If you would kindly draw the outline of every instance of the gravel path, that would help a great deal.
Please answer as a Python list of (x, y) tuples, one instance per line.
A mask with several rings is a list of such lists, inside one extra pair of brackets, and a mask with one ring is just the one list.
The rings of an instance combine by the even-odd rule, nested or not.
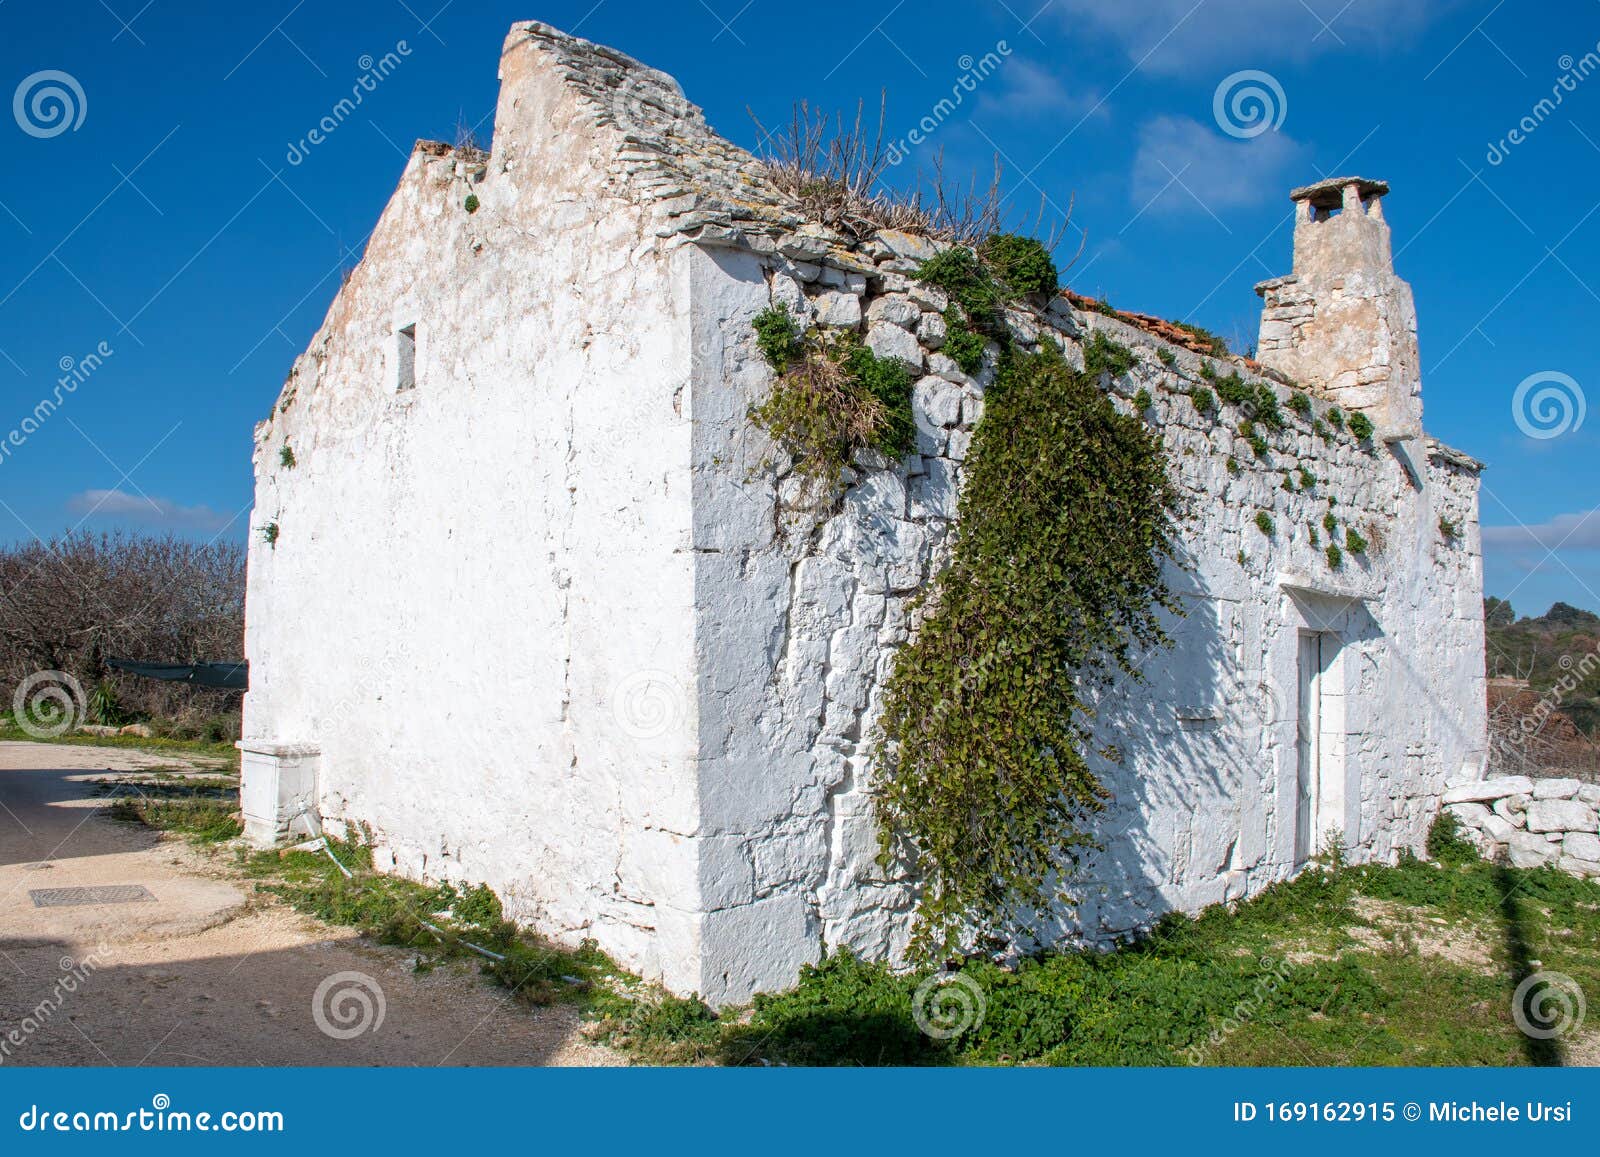
[[(329, 928), (261, 895), (201, 851), (103, 815), (107, 800), (95, 785), (112, 773), (204, 768), (173, 757), (116, 749), (0, 741), (0, 1065), (616, 1065), (623, 1058), (583, 1039), (576, 1011), (567, 1005), (529, 1011), (480, 979), (470, 966), (447, 964), (419, 976), (402, 950), (368, 944), (347, 929)], [(37, 907), (31, 894), (39, 890), (143, 887), (150, 896), (129, 902)], [(106, 901), (106, 892), (76, 894)]]

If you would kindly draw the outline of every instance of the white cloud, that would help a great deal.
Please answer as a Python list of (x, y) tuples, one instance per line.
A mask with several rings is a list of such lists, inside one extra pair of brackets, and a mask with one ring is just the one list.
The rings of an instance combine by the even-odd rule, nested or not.
[(1139, 129), (1139, 147), (1132, 167), (1132, 201), (1143, 212), (1174, 213), (1211, 213), (1283, 199), (1289, 170), (1304, 159), (1307, 149), (1279, 130), (1242, 140), (1227, 136), (1214, 127), (1185, 117), (1161, 116), (1146, 122)]
[(84, 517), (96, 516), (113, 517), (174, 529), (189, 529), (205, 531), (220, 531), (231, 520), (206, 505), (183, 507), (167, 499), (147, 497), (118, 490), (91, 489), (73, 496), (68, 502), (68, 508)]
[(1053, 9), (1071, 32), (1087, 28), (1112, 40), (1127, 54), (1130, 64), (1159, 73), (1192, 73), (1222, 65), (1280, 60), (1302, 60), (1326, 51), (1381, 51), (1410, 40), (1437, 13), (1454, 5), (1415, 0), (1145, 0), (1139, 3), (1108, 3), (1103, 0), (1056, 0)]
[(1071, 118), (1075, 121), (1086, 117), (1109, 115), (1098, 91), (1090, 88), (1075, 89), (1068, 80), (1029, 60), (1016, 57), (1008, 60), (993, 78), (993, 83), (980, 94), (979, 111), (1002, 113), (1009, 118), (1020, 119), (1049, 115)]
[(1481, 530), (1484, 547), (1502, 551), (1600, 550), (1600, 511), (1558, 515), (1543, 523), (1529, 525), (1485, 526)]

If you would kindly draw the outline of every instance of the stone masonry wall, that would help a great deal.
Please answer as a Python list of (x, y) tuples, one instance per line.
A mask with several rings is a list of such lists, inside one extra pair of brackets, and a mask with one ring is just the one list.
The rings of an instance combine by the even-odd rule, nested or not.
[(1573, 779), (1532, 779), (1522, 776), (1507, 776), (1459, 786), (1446, 793), (1442, 800), (1461, 823), (1463, 831), (1485, 857), (1522, 868), (1552, 865), (1570, 873), (1592, 878), (1600, 877), (1600, 814), (1600, 787)]
[[(968, 377), (943, 352), (945, 294), (908, 277), (934, 247), (904, 234), (882, 233), (863, 246), (831, 248), (805, 237), (772, 248), (704, 247), (694, 275), (695, 312), (715, 339), (698, 343), (694, 382), (702, 848), (707, 956), (726, 962), (707, 996), (738, 1000), (836, 947), (897, 960), (911, 926), (912, 889), (878, 870), (871, 793), (876, 721), (894, 652), (915, 630), (909, 601), (933, 581), (948, 555), (963, 470), (994, 366)], [(1105, 940), (1146, 926), (1163, 912), (1242, 897), (1294, 872), (1296, 641), (1301, 630), (1330, 631), (1341, 643), (1329, 686), (1338, 711), (1324, 745), (1340, 769), (1343, 809), (1333, 822), (1353, 859), (1390, 859), (1404, 848), (1419, 852), (1445, 786), (1482, 775), (1484, 720), (1476, 463), (1429, 442), (1415, 456), (1330, 430), (1322, 437), (1288, 407), (1289, 389), (1253, 374), (1237, 359), (1208, 359), (1059, 297), (1013, 309), (1009, 323), (1022, 350), (1053, 340), (1081, 367), (1083, 342), (1097, 329), (1134, 350), (1135, 369), (1103, 384), (1124, 411), (1141, 387), (1154, 399), (1144, 417), (1160, 432), (1185, 504), (1169, 579), (1188, 611), (1168, 624), (1174, 646), (1144, 658), (1144, 683), (1120, 685), (1100, 703), (1096, 739), (1116, 753), (1096, 768), (1115, 796), (1096, 828), (1104, 847), (1076, 880), (1081, 902), (1035, 933), (1038, 941)], [(750, 320), (769, 305), (783, 305), (804, 323), (859, 329), (874, 352), (914, 367), (917, 451), (899, 463), (863, 452), (839, 505), (818, 509), (748, 415), (774, 380), (751, 339)], [(1276, 393), (1288, 423), (1263, 460), (1238, 431), (1239, 407), (1202, 414), (1190, 397), (1208, 360), (1216, 377), (1238, 370)], [(1330, 510), (1371, 544), (1331, 570), (1321, 520)], [(1441, 516), (1465, 528), (1459, 540), (1441, 538)], [(1264, 510), (1276, 523), (1270, 538), (1255, 523)]]

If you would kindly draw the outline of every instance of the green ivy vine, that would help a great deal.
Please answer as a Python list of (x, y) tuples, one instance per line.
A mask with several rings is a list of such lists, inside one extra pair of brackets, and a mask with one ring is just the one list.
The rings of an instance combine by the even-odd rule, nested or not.
[(1093, 715), (1085, 690), (1119, 675), (1137, 679), (1134, 650), (1165, 643), (1158, 612), (1177, 607), (1161, 577), (1175, 501), (1159, 438), (1137, 416), (1120, 414), (1100, 387), (1097, 369), (1075, 372), (1057, 351), (1018, 355), (1007, 342), (969, 455), (952, 558), (927, 597), (928, 614), (915, 639), (898, 651), (886, 688), (878, 764), (880, 864), (907, 866), (921, 888), (911, 952), (930, 961), (957, 950), (971, 929), (1000, 927), (1030, 910), (1042, 913), (1059, 901), (1062, 864), (1095, 843), (1087, 821), (1107, 796), (1087, 757)]

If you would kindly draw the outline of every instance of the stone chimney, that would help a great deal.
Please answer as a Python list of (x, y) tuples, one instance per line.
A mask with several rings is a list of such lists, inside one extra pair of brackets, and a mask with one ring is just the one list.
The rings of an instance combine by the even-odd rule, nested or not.
[(1365, 412), (1383, 438), (1421, 435), (1421, 404), (1416, 315), (1410, 286), (1394, 274), (1389, 229), (1381, 211), (1381, 198), (1389, 192), (1387, 182), (1339, 176), (1291, 191), (1296, 210), (1292, 274), (1256, 285), (1264, 304), (1256, 359), (1347, 410)]

